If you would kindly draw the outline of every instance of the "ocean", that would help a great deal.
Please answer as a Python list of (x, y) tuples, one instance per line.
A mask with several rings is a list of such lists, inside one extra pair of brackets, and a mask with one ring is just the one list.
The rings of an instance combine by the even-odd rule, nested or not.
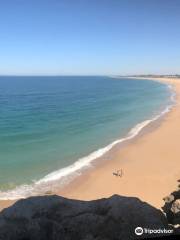
[(67, 183), (75, 177), (83, 172), (83, 169), (89, 167), (116, 144), (134, 137), (146, 125), (168, 111), (172, 103), (172, 91), (169, 86), (155, 81), (139, 80), (132, 80), (123, 78), (119, 79), (103, 76), (51, 76), (27, 77), (22, 76), (18, 77), (0, 76), (0, 199), (14, 199), (39, 194), (54, 189), (59, 186)]

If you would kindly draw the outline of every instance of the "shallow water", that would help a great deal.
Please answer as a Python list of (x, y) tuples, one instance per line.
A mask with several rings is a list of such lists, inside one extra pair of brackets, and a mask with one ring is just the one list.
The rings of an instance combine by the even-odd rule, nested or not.
[[(0, 189), (4, 191), (23, 184), (29, 184), (33, 181), (43, 179), (43, 181), (52, 179), (56, 180), (60, 175), (54, 174), (55, 171), (71, 165), (76, 161), (94, 152), (90, 158), (83, 158), (81, 162), (83, 166), (88, 162), (107, 151), (108, 147), (102, 151), (103, 146), (105, 147), (118, 139), (125, 137), (132, 128), (139, 123), (152, 118), (164, 110), (166, 106), (170, 103), (171, 90), (166, 85), (152, 81), (123, 79), (119, 80), (108, 77), (79, 77), (0, 77)], [(68, 168), (61, 170), (61, 175), (65, 175)], [(43, 177), (52, 172), (54, 173), (45, 178)], [(0, 191), (0, 198), (3, 193)], [(97, 152), (99, 148), (101, 151)]]

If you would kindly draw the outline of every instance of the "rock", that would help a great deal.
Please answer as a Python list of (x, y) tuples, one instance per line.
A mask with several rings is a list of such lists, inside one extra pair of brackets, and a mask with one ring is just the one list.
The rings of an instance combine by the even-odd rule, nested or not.
[(173, 201), (174, 199), (174, 197), (171, 193), (170, 195), (164, 198), (163, 200), (167, 203), (169, 203)]
[(33, 197), (16, 202), (13, 206), (3, 210), (0, 214), (0, 240), (81, 240), (125, 240), (134, 239), (137, 237), (134, 232), (135, 228), (139, 226), (143, 228), (157, 229), (158, 228), (165, 229), (163, 228), (169, 229), (167, 220), (163, 213), (159, 210), (146, 203), (141, 201), (137, 198), (114, 195), (110, 198), (91, 201), (72, 200), (57, 196), (51, 196)]
[(180, 213), (180, 199), (177, 199), (177, 200), (173, 202), (171, 209), (171, 211), (175, 214), (176, 214)]
[(173, 202), (170, 210), (171, 210), (173, 218), (173, 222), (172, 220), (173, 225), (175, 225), (180, 224), (180, 199), (178, 199)]
[(172, 198), (171, 196), (171, 201), (167, 201), (166, 197), (164, 200), (166, 200), (164, 206), (162, 208), (164, 212), (166, 215), (167, 219), (169, 223), (170, 224), (174, 226), (174, 233), (176, 234), (180, 234), (180, 190), (179, 190), (172, 192), (171, 195), (169, 195), (174, 197), (173, 201)]

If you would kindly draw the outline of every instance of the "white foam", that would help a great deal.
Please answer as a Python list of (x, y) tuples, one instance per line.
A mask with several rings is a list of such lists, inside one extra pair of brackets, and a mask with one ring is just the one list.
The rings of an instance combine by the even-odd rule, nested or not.
[[(81, 174), (84, 169), (92, 166), (92, 162), (104, 155), (104, 154), (110, 150), (116, 145), (123, 142), (131, 139), (138, 135), (141, 130), (150, 123), (156, 120), (171, 110), (175, 102), (175, 94), (172, 90), (171, 101), (172, 99), (172, 104), (167, 106), (162, 112), (151, 119), (146, 120), (138, 124), (130, 130), (126, 137), (119, 139), (104, 147), (93, 152), (85, 157), (81, 158), (71, 165), (53, 172), (47, 175), (38, 181), (28, 185), (24, 185), (18, 186), (11, 190), (4, 191), (0, 191), (0, 200), (13, 200), (21, 198), (25, 198), (30, 196), (34, 196), (43, 194), (47, 191), (54, 191), (58, 187), (67, 183), (73, 180), (76, 176)], [(172, 89), (172, 85), (167, 86)]]

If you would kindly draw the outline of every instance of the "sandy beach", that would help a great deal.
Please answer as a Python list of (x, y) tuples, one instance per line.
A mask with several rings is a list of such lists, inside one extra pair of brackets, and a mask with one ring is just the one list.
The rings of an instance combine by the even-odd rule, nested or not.
[[(161, 79), (152, 79), (171, 84), (176, 92), (176, 103), (169, 113), (166, 114), (164, 118), (159, 120), (158, 125), (156, 121), (148, 131), (144, 134), (128, 144), (124, 147), (114, 151), (109, 160), (89, 172), (80, 178), (63, 191), (58, 193), (69, 198), (88, 200), (111, 196), (111, 195), (116, 194), (128, 196), (134, 196), (139, 198), (144, 201), (145, 201), (160, 209), (164, 202), (163, 198), (177, 188), (177, 181), (180, 177), (180, 162), (179, 158), (180, 154), (180, 149), (179, 145), (180, 137), (180, 79), (159, 78)], [(122, 168), (123, 173), (122, 177), (115, 177), (112, 173)]]
[[(108, 197), (114, 194), (137, 197), (144, 201), (145, 201), (160, 209), (163, 204), (163, 198), (178, 187), (177, 181), (180, 177), (180, 149), (179, 145), (180, 139), (180, 79), (161, 78), (159, 79), (153, 79), (163, 82), (172, 84), (176, 92), (176, 105), (160, 120), (151, 124), (151, 127), (147, 128), (144, 134), (141, 134), (132, 141), (120, 148), (115, 147), (108, 156), (108, 160), (102, 162), (95, 167), (76, 179), (73, 183), (69, 184), (66, 188), (58, 192), (57, 194), (70, 198), (86, 200), (90, 200), (99, 198)], [(15, 201), (0, 201), (0, 210), (12, 204)], [(118, 177), (112, 174), (118, 170), (122, 170), (122, 176)]]

